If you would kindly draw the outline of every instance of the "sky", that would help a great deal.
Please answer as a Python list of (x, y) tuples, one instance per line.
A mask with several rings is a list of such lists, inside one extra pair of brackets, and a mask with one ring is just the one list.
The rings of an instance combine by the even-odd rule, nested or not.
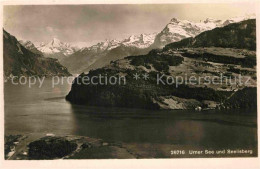
[(133, 5), (32, 5), (4, 6), (4, 19), (3, 23), (4, 29), (21, 40), (29, 40), (35, 43), (43, 42), (48, 43), (54, 36), (64, 42), (74, 43), (75, 42), (85, 42), (89, 45), (91, 45), (106, 39), (123, 39), (128, 37), (131, 35), (137, 35), (143, 33), (149, 33), (160, 32), (173, 17), (198, 22), (207, 18), (223, 19), (255, 13), (255, 4), (253, 3), (239, 3), (233, 4), (229, 3), (223, 4), (179, 4)]

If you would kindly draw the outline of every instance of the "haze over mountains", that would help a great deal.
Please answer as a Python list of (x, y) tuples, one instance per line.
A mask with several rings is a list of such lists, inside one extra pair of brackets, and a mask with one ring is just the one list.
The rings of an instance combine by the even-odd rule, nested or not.
[(152, 49), (161, 48), (170, 43), (179, 41), (186, 38), (190, 37), (194, 37), (202, 32), (213, 29), (217, 27), (222, 27), (231, 23), (239, 22), (245, 20), (255, 18), (255, 15), (245, 15), (247, 16), (233, 18), (226, 20), (219, 20), (207, 18), (206, 20), (198, 22), (199, 23), (186, 20), (180, 20), (176, 18), (172, 18), (162, 31), (158, 33), (148, 34), (133, 35), (125, 39), (121, 40), (112, 39), (103, 41), (89, 47), (85, 47), (81, 48), (85, 44), (83, 42), (79, 42), (77, 46), (65, 42), (61, 42), (58, 38), (53, 38), (50, 42), (46, 43), (42, 43), (38, 46), (34, 45), (30, 42), (22, 43), (27, 49), (38, 53), (38, 54), (42, 53), (46, 57), (50, 57), (58, 59), (70, 72), (79, 74), (77, 73), (87, 72), (92, 69), (100, 68), (108, 64), (112, 61), (123, 58), (129, 55), (140, 55), (148, 53)]

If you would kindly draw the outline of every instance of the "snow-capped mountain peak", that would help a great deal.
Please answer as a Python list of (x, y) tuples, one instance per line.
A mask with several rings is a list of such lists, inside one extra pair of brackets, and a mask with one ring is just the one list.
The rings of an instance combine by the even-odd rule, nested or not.
[(251, 19), (255, 18), (255, 15), (246, 15), (246, 16), (231, 18), (232, 19), (222, 20), (210, 18), (207, 18), (203, 21), (198, 22), (194, 22), (186, 20), (181, 20), (176, 18), (172, 18), (168, 24), (166, 26), (156, 37), (153, 46), (156, 47), (162, 47), (167, 44), (170, 43), (182, 40), (182, 39), (190, 37), (194, 37), (202, 32), (213, 29), (217, 27), (222, 27), (227, 25), (231, 23), (239, 22), (244, 20)]
[(52, 41), (47, 44), (48, 46), (59, 47), (63, 45), (64, 44), (60, 42), (62, 41), (58, 40), (60, 39), (54, 38), (53, 37)]
[(59, 39), (55, 38), (53, 38), (50, 42), (45, 44), (45, 43), (42, 42), (37, 48), (42, 52), (49, 55), (50, 54), (55, 54), (60, 53), (66, 56), (67, 56), (75, 52), (75, 48), (73, 47), (68, 43), (61, 42)]
[(81, 51), (86, 51), (93, 50), (98, 52), (107, 50), (107, 51), (111, 50), (120, 46), (134, 47), (139, 48), (146, 48), (150, 46), (154, 41), (156, 34), (157, 33), (151, 33), (153, 34), (148, 34), (132, 35), (127, 38), (122, 40), (118, 40), (114, 39), (110, 40), (106, 39), (105, 41), (101, 42), (98, 43), (89, 47), (86, 47), (79, 50)]
[(225, 20), (223, 23), (223, 26), (225, 26), (231, 23), (239, 22), (245, 20), (251, 19), (255, 19), (256, 17), (256, 15), (254, 14), (246, 14), (248, 15), (235, 17)]
[(207, 18), (199, 22), (195, 22), (187, 20), (183, 20), (176, 18), (172, 18), (162, 31), (158, 34), (154, 33), (150, 34), (146, 34), (132, 35), (125, 39), (121, 40), (117, 40), (113, 39), (114, 40), (107, 39), (94, 45), (87, 47), (86, 43), (81, 42), (80, 48), (74, 41), (73, 45), (61, 41), (57, 38), (53, 38), (50, 42), (46, 43), (41, 43), (37, 48), (42, 52), (46, 54), (56, 54), (58, 53), (67, 56), (71, 54), (80, 49), (80, 51), (94, 51), (98, 52), (107, 51), (114, 49), (120, 46), (141, 48), (140, 49), (151, 47), (152, 48), (162, 47), (166, 44), (182, 40), (182, 39), (190, 37), (194, 37), (202, 32), (213, 29), (217, 27), (221, 27), (231, 23), (237, 22), (249, 19), (255, 18), (255, 15), (249, 15), (241, 17), (237, 17), (225, 20), (221, 20), (212, 18)]
[(95, 45), (94, 45), (90, 47), (91, 49), (102, 50), (102, 51), (104, 50), (108, 50), (114, 48), (112, 47), (116, 47), (118, 46), (118, 42), (115, 40), (110, 40), (106, 39), (104, 42), (100, 42)]
[(157, 33), (152, 33), (154, 34), (148, 34), (132, 35), (128, 37), (130, 38), (124, 39), (121, 43), (122, 45), (135, 47), (140, 48), (146, 48), (150, 46), (154, 41), (156, 34)]

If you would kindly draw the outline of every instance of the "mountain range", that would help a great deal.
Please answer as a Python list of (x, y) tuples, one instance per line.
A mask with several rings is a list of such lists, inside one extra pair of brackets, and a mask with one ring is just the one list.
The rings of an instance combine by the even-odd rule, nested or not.
[(80, 46), (76, 46), (69, 43), (62, 42), (58, 39), (54, 38), (48, 43), (42, 43), (35, 47), (27, 47), (26, 43), (25, 46), (28, 50), (33, 50), (37, 52), (37, 54), (39, 50), (44, 56), (58, 59), (70, 72), (77, 74), (83, 72), (88, 72), (89, 70), (99, 68), (108, 64), (112, 61), (123, 58), (129, 55), (139, 55), (146, 54), (152, 49), (158, 48), (162, 48), (169, 43), (176, 42), (189, 37), (194, 37), (202, 32), (213, 29), (217, 27), (222, 27), (232, 23), (238, 22), (249, 19), (255, 18), (255, 15), (245, 15), (247, 16), (233, 18), (225, 20), (220, 20), (207, 18), (206, 20), (198, 22), (193, 22), (186, 20), (181, 20), (176, 18), (172, 18), (162, 31), (158, 33), (147, 34), (133, 35), (125, 39), (121, 40), (107, 40), (98, 43), (89, 47), (85, 47), (81, 48), (83, 43), (81, 41)]
[(57, 58), (59, 60), (61, 60), (77, 51), (77, 48), (72, 46), (72, 45), (68, 43), (62, 42), (58, 39), (57, 38), (53, 38), (49, 43), (44, 43), (42, 42), (38, 47), (37, 45), (37, 49), (43, 53), (44, 53), (44, 55), (48, 57)]
[[(256, 20), (251, 19), (235, 23), (229, 24), (223, 27), (219, 27), (212, 30), (205, 31), (194, 37), (187, 38), (167, 45), (162, 49), (153, 49), (147, 55), (129, 56), (112, 62), (104, 67), (89, 71), (87, 74), (82, 73), (75, 79), (78, 83), (74, 83), (66, 99), (75, 104), (79, 104), (95, 106), (140, 108), (151, 109), (195, 109), (198, 107), (205, 109), (256, 108), (257, 103), (256, 88)], [(123, 76), (127, 79), (125, 85), (119, 83), (103, 85), (98, 83), (83, 85), (83, 81), (86, 77), (90, 78), (100, 76), (114, 77)], [(244, 78), (241, 79), (242, 85), (234, 83), (234, 79), (238, 79), (241, 74)], [(223, 80), (224, 76), (233, 81), (228, 83)], [(182, 77), (183, 82), (176, 83)], [(139, 75), (139, 78), (134, 79), (135, 75)], [(142, 78), (146, 74), (148, 78)], [(173, 78), (178, 77), (178, 79)]]
[[(83, 48), (77, 51), (68, 57), (62, 60), (61, 59), (61, 63), (67, 67), (70, 71), (70, 72), (75, 73), (88, 72), (89, 70), (98, 68), (104, 66), (108, 64), (112, 61), (123, 58), (124, 57), (130, 55), (136, 55), (143, 54), (147, 53), (150, 49), (150, 45), (152, 44), (156, 35), (155, 33), (153, 34), (143, 34), (136, 36), (131, 36), (121, 41), (117, 40), (107, 40), (103, 42), (98, 43), (95, 45), (88, 47)], [(80, 62), (80, 67), (79, 65)]]
[(255, 18), (255, 15), (245, 15), (247, 16), (237, 17), (225, 20), (220, 20), (209, 18), (203, 21), (197, 22), (193, 22), (186, 20), (180, 20), (176, 18), (172, 18), (170, 22), (165, 27), (156, 37), (153, 44), (153, 48), (161, 48), (167, 44), (179, 41), (185, 38), (192, 37), (194, 37), (202, 32), (209, 30), (211, 30), (217, 27), (222, 27), (232, 23), (240, 22), (241, 21)]

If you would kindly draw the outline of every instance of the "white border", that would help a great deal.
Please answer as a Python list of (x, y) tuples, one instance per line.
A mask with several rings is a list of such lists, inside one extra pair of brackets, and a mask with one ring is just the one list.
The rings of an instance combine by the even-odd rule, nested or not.
[[(250, 158), (199, 158), (167, 159), (152, 159), (116, 160), (118, 159), (112, 160), (45, 160), (39, 161), (35, 160), (31, 161), (16, 160), (12, 161), (4, 160), (4, 108), (3, 104), (4, 99), (3, 90), (3, 42), (1, 38), (0, 43), (0, 52), (1, 56), (0, 63), (0, 89), (1, 93), (0, 102), (1, 113), (0, 118), (0, 126), (1, 124), (0, 133), (0, 142), (1, 146), (0, 153), (0, 169), (7, 168), (17, 169), (20, 168), (26, 169), (33, 168), (33, 169), (40, 168), (47, 168), (51, 169), (56, 168), (68, 169), (75, 168), (118, 168), (122, 169), (135, 168), (147, 168), (151, 169), (156, 168), (174, 168), (179, 169), (192, 168), (201, 169), (205, 168), (207, 169), (211, 168), (222, 169), (227, 168), (246, 169), (260, 169), (260, 157)], [(187, 1), (179, 0), (123, 0), (125, 1), (115, 0), (80, 0), (76, 1), (68, 0), (34, 0), (36, 1), (28, 0), (1, 0), (1, 16), (0, 14), (1, 26), (3, 19), (3, 5), (36, 5), (73, 4), (157, 4), (188, 3), (234, 3), (251, 2), (255, 2), (258, 7), (255, 8), (260, 10), (260, 0), (214, 0), (185, 0)], [(259, 56), (260, 43), (259, 20), (260, 11), (257, 9), (257, 56)], [(257, 79), (260, 79), (259, 68), (260, 61), (257, 57)], [(258, 83), (257, 88), (258, 96), (260, 91), (259, 85)], [(259, 143), (260, 137), (258, 128), (258, 145)], [(3, 31), (0, 31), (0, 37), (4, 37), (3, 36)], [(258, 97), (258, 105), (260, 105), (260, 98)], [(260, 153), (259, 145), (258, 148), (258, 157)], [(259, 113), (258, 115), (258, 124), (260, 124), (259, 121)], [(258, 112), (259, 112), (260, 106), (258, 106)]]

